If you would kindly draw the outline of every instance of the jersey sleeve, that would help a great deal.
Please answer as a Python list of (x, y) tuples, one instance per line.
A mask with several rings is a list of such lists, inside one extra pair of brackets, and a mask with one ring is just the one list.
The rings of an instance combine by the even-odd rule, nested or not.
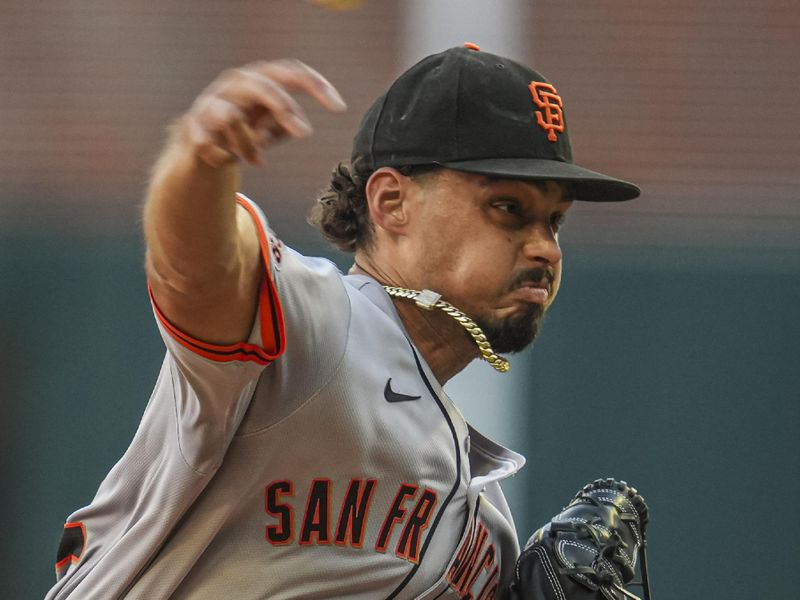
[(251, 362), (261, 366), (266, 366), (283, 353), (285, 342), (281, 304), (275, 286), (273, 275), (273, 250), (270, 239), (276, 240), (275, 236), (270, 236), (266, 220), (255, 205), (241, 194), (237, 199), (237, 203), (246, 209), (256, 223), (261, 253), (265, 274), (260, 285), (257, 314), (248, 341), (227, 345), (216, 345), (199, 340), (184, 332), (169, 322), (157, 305), (150, 289), (150, 298), (163, 338), (169, 350), (177, 356), (189, 359), (193, 354), (215, 362), (223, 363), (234, 362)]
[[(252, 217), (256, 225), (265, 273), (260, 286), (257, 309), (250, 335), (246, 341), (228, 345), (215, 345), (195, 338), (172, 324), (160, 310), (150, 289), (150, 297), (160, 333), (166, 347), (178, 426), (178, 435), (180, 450), (188, 464), (202, 473), (216, 468), (249, 409), (259, 380), (265, 378), (273, 382), (268, 391), (259, 396), (259, 406), (253, 408), (250, 421), (257, 423), (272, 421), (276, 415), (287, 414), (303, 401), (304, 391), (309, 384), (312, 388), (330, 371), (336, 355), (343, 349), (346, 332), (339, 322), (350, 308), (339, 271), (328, 261), (305, 257), (284, 246), (270, 228), (259, 206), (240, 194), (236, 200)], [(292, 336), (287, 345), (287, 330)]]
[(349, 299), (341, 274), (330, 261), (306, 257), (286, 247), (270, 232), (266, 219), (256, 205), (241, 195), (237, 201), (256, 222), (265, 274), (250, 335), (244, 342), (216, 346), (194, 338), (170, 323), (153, 300), (153, 310), (167, 350), (157, 382), (129, 448), (104, 479), (91, 503), (68, 516), (56, 557), (56, 584), (47, 596), (48, 600), (67, 598), (122, 597), (148, 565), (217, 472), (235, 436), (256, 432), (272, 435), (269, 425), (300, 406), (328, 381), (340, 363), (346, 345), (350, 308)]

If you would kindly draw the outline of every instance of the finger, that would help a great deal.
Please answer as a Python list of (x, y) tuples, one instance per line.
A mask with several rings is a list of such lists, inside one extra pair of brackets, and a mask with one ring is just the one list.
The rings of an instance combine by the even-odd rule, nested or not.
[(340, 93), (327, 79), (314, 69), (298, 60), (279, 61), (254, 63), (251, 68), (265, 76), (274, 80), (288, 89), (294, 91), (302, 91), (313, 97), (323, 106), (329, 110), (339, 112), (346, 110), (347, 106)]
[(196, 148), (197, 154), (210, 164), (217, 166), (221, 163), (242, 159), (251, 162), (258, 151), (253, 148), (255, 136), (246, 125), (244, 113), (236, 106), (225, 100), (213, 96), (200, 98), (189, 119), (189, 130), (190, 140)]
[(222, 147), (218, 141), (213, 138), (209, 130), (202, 126), (195, 120), (188, 121), (188, 133), (189, 141), (195, 149), (195, 153), (197, 157), (208, 165), (216, 168), (235, 161), (236, 157), (233, 153)]
[(216, 92), (218, 97), (225, 100), (238, 107), (250, 116), (254, 126), (258, 125), (257, 120), (265, 114), (273, 115), (276, 121), (294, 137), (306, 137), (312, 132), (312, 128), (304, 111), (296, 101), (283, 87), (267, 77), (254, 72), (248, 72), (243, 70), (238, 79), (221, 88)]
[[(287, 133), (285, 129), (277, 125), (273, 126), (265, 126), (258, 129), (254, 132), (258, 142), (259, 148), (265, 148), (277, 145), (293, 137)], [(263, 152), (259, 152), (259, 159), (263, 159)]]
[(239, 158), (247, 159), (252, 152), (250, 148), (251, 142), (247, 133), (241, 127), (245, 120), (245, 116), (241, 109), (229, 102), (218, 97), (211, 96), (200, 98), (192, 116), (192, 121), (195, 127), (193, 134), (197, 146), (205, 153), (210, 152), (209, 146), (215, 146)]
[(234, 119), (226, 130), (226, 138), (230, 145), (230, 149), (235, 152), (238, 156), (247, 162), (257, 166), (261, 164), (261, 159), (262, 147), (259, 145), (257, 137), (251, 128), (245, 123), (243, 119)]

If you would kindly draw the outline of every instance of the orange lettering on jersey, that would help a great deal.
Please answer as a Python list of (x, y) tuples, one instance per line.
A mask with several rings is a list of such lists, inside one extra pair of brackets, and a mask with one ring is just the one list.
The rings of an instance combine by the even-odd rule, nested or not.
[(495, 566), (495, 567), (480, 592), (476, 598), (478, 600), (493, 600), (499, 586), (499, 575), (500, 571), (499, 566)]
[(484, 571), (487, 572), (495, 565), (495, 550), (494, 545), (490, 543), (483, 555), (480, 561), (476, 563), (472, 570), (472, 572), (467, 581), (466, 588), (469, 590), (473, 589), (475, 583), (478, 578)]
[(426, 488), (422, 493), (419, 500), (413, 510), (400, 537), (396, 550), (396, 555), (409, 561), (414, 563), (418, 563), (422, 538), (422, 532), (427, 528), (432, 514), (438, 498), (436, 492)]
[[(275, 480), (265, 487), (264, 511), (276, 520), (267, 525), (265, 531), (266, 541), (275, 546), (290, 544), (296, 541), (299, 546), (325, 545), (362, 549), (369, 534), (368, 523), (378, 479), (352, 478), (346, 490), (334, 489), (331, 478), (314, 478), (311, 483), (306, 498), (296, 497), (292, 480)], [(395, 543), (395, 556), (418, 565), (425, 547), (424, 540), (438, 504), (437, 491), (407, 483), (401, 483), (390, 505), (385, 507), (386, 513), (378, 532), (374, 550), (385, 554), (388, 548)], [(341, 502), (338, 514), (331, 516), (334, 501)], [(333, 494), (343, 492), (341, 500)], [(306, 508), (301, 512), (300, 508), (304, 502)]]
[(478, 562), (478, 558), (489, 536), (488, 531), (482, 523), (478, 523), (474, 536), (470, 535), (464, 540), (464, 545), (468, 547), (468, 551), (464, 553), (460, 552), (458, 554), (463, 557), (459, 562), (453, 564), (448, 573), (448, 580), (452, 588), (462, 597), (466, 597), (469, 593), (470, 582), (474, 583), (473, 573), (481, 569), (483, 561)]
[(366, 481), (359, 479), (352, 479), (343, 501), (333, 543), (341, 546), (348, 545), (360, 549), (363, 545), (364, 527), (371, 503), (373, 493), (376, 483), (375, 478)]
[(282, 503), (281, 495), (293, 496), (293, 485), (291, 481), (285, 480), (271, 482), (265, 489), (265, 512), (279, 519), (278, 525), (270, 525), (266, 527), (266, 538), (272, 545), (283, 545), (291, 543), (293, 536), (293, 510), (290, 504)]
[(331, 479), (313, 479), (309, 493), (299, 540), (299, 545), (307, 545), (315, 543), (311, 538), (316, 538), (316, 543), (325, 545), (330, 543), (330, 532), (329, 528), (330, 518), (330, 493)]
[(454, 581), (456, 574), (463, 563), (470, 549), (470, 542), (472, 538), (475, 524), (476, 522), (471, 518), (469, 524), (464, 540), (464, 541), (458, 550), (455, 558), (448, 572), (447, 578), (450, 583)]
[(557, 133), (563, 133), (564, 129), (563, 110), (563, 103), (555, 88), (550, 83), (532, 81), (529, 86), (534, 102), (541, 110), (535, 111), (537, 124), (545, 130), (549, 141), (553, 142), (557, 142)]
[(385, 552), (388, 546), (389, 540), (393, 529), (396, 524), (404, 519), (406, 511), (403, 505), (409, 498), (413, 498), (418, 490), (418, 486), (409, 484), (402, 484), (399, 488), (394, 500), (384, 520), (376, 543), (375, 550), (381, 552)]
[(471, 521), (463, 541), (447, 573), (447, 580), (451, 587), (462, 600), (490, 600), (494, 598), (499, 586), (500, 567), (496, 548), (491, 541), (488, 529), (476, 519)]

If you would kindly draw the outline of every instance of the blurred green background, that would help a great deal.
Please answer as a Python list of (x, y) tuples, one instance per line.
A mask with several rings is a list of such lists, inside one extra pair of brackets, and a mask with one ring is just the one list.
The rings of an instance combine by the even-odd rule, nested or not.
[(642, 184), (642, 199), (619, 206), (575, 206), (562, 235), (566, 263), (563, 288), (535, 347), (514, 359), (507, 379), (478, 363), (449, 388), (476, 426), (528, 456), (528, 466), (506, 486), (522, 541), (587, 482), (602, 475), (623, 478), (637, 486), (651, 506), (650, 563), (654, 598), (800, 598), (789, 574), (799, 558), (800, 527), (782, 506), (800, 492), (797, 431), (800, 424), (800, 136), (800, 109), (793, 89), (798, 73), (800, 8), (780, 1), (658, 5), (621, 0), (592, 5), (537, 2), (371, 2), (354, 12), (334, 13), (304, 2), (182, 3), (167, 1), (155, 7), (119, 2), (9, 3), (2, 24), (0, 175), (0, 473), (6, 549), (0, 568), (4, 599), (41, 598), (54, 581), (53, 562), (62, 524), (69, 513), (90, 501), (101, 479), (130, 443), (164, 354), (145, 293), (138, 210), (148, 171), (168, 123), (220, 69), (260, 57), (299, 56), (329, 76), (352, 105), (346, 117), (330, 117), (308, 106), (317, 131), (313, 140), (276, 150), (265, 171), (247, 171), (244, 190), (262, 205), (285, 242), (308, 254), (326, 254), (346, 269), (347, 257), (329, 252), (304, 223), (304, 214), (333, 164), (349, 153), (349, 139), (363, 110), (393, 76), (424, 54), (469, 40), (533, 64), (547, 74), (563, 95), (579, 162)]

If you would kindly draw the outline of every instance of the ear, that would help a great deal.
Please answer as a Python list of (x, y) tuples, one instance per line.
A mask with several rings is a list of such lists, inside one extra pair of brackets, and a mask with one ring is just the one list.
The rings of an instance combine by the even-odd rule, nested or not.
[(388, 167), (381, 167), (374, 172), (369, 179), (366, 186), (366, 194), (370, 216), (376, 226), (395, 234), (402, 234), (408, 223), (409, 215), (407, 198), (411, 181), (395, 169)]

